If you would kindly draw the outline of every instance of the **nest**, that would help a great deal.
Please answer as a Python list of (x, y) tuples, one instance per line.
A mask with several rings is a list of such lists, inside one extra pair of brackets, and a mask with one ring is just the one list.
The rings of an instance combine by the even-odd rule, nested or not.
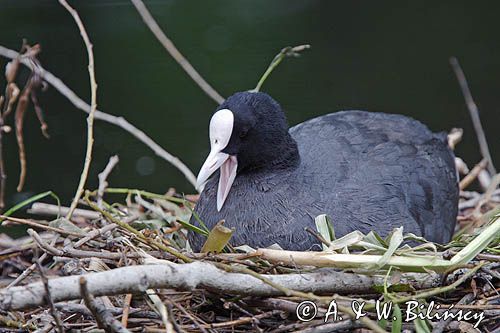
[[(196, 196), (181, 196), (172, 191), (164, 195), (135, 190), (109, 188), (106, 195), (118, 199), (112, 204), (107, 204), (97, 192), (87, 192), (82, 207), (73, 211), (71, 221), (61, 216), (67, 214), (67, 208), (36, 202), (29, 211), (37, 215), (56, 216), (52, 221), (20, 219), (7, 216), (4, 224), (27, 224), (29, 236), (13, 239), (0, 234), (0, 259), (2, 271), (0, 283), (0, 331), (52, 331), (75, 330), (88, 331), (100, 328), (108, 331), (189, 332), (310, 332), (357, 331), (364, 327), (374, 331), (394, 330), (437, 331), (491, 331), (498, 327), (500, 315), (499, 273), (500, 249), (498, 233), (488, 236), (499, 222), (498, 205), (500, 201), (498, 190), (490, 193), (462, 192), (460, 205), (459, 230), (451, 243), (445, 246), (431, 243), (397, 229), (384, 240), (375, 234), (363, 235), (357, 233), (325, 242), (325, 252), (294, 252), (266, 249), (226, 249), (221, 253), (193, 253), (186, 251), (186, 231)], [(423, 318), (407, 317), (414, 300), (418, 301)], [(391, 305), (387, 321), (376, 316), (384, 304)], [(402, 245), (407, 239), (418, 240), (418, 246)], [(446, 320), (442, 317), (451, 305), (453, 315)], [(470, 252), (463, 253), (471, 244), (479, 242), (483, 241)], [(365, 314), (356, 320), (356, 314)]]

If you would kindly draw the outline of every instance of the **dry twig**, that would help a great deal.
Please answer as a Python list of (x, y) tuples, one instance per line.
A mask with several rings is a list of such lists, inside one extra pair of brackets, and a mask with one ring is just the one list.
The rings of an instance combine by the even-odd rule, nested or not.
[(44, 272), (43, 273), (43, 268), (38, 259), (35, 263), (38, 268), (44, 287), (45, 291), (46, 303), (49, 304), (49, 308), (51, 313), (55, 321), (57, 329), (59, 333), (63, 333), (65, 331), (64, 330), (60, 316), (56, 309), (52, 300), (50, 288), (48, 282), (48, 280)]
[(99, 183), (97, 195), (97, 204), (102, 210), (103, 206), (103, 199), (102, 199), (104, 194), (105, 188), (108, 186), (107, 179), (112, 170), (116, 165), (119, 161), (118, 155), (113, 155), (115, 156), (110, 157), (108, 163), (103, 171), (98, 175)]
[(71, 218), (73, 212), (76, 207), (83, 192), (90, 167), (92, 156), (92, 150), (94, 141), (93, 136), (93, 127), (94, 117), (97, 107), (97, 84), (95, 78), (93, 48), (85, 28), (76, 10), (75, 10), (68, 4), (66, 0), (59, 0), (60, 4), (65, 7), (68, 12), (72, 15), (80, 31), (80, 33), (85, 43), (88, 55), (88, 69), (90, 81), (91, 93), (91, 106), (87, 121), (87, 145), (84, 165), (79, 184), (68, 213), (66, 216), (67, 220)]
[(480, 163), (474, 166), (472, 170), (461, 180), (459, 186), (460, 190), (463, 190), (469, 186), (478, 176), (480, 172), (485, 169), (488, 163), (487, 159), (483, 158)]
[(225, 100), (210, 84), (208, 84), (205, 80), (179, 51), (171, 40), (166, 36), (141, 0), (131, 0), (145, 23), (153, 33), (158, 40), (168, 52), (200, 88), (217, 103), (220, 104)]
[(84, 276), (79, 278), (79, 290), (87, 308), (91, 311), (98, 324), (99, 327), (105, 329), (106, 332), (128, 333), (130, 331), (123, 327), (119, 321), (114, 318), (112, 314), (108, 311), (104, 305), (97, 302), (89, 291), (87, 287), (87, 282)]
[[(196, 188), (196, 177), (188, 167), (178, 158), (169, 153), (153, 140), (144, 132), (133, 125), (124, 118), (105, 113), (99, 110), (95, 110), (94, 119), (99, 119), (119, 127), (131, 134), (151, 149), (156, 155), (165, 160), (181, 171), (193, 187)], [(26, 58), (21, 58), (21, 63), (39, 74), (44, 80), (50, 84), (72, 103), (75, 107), (87, 113), (91, 111), (91, 106), (84, 101), (77, 95), (62, 81), (51, 73), (40, 66), (34, 67)], [(11, 59), (15, 59), (19, 56), (18, 52), (4, 47), (0, 45), (0, 55)]]
[(478, 140), (480, 148), (482, 155), (488, 162), (488, 170), (491, 175), (497, 174), (489, 151), (488, 145), (484, 131), (482, 127), (479, 115), (479, 111), (475, 103), (473, 98), (464, 73), (458, 61), (455, 57), (450, 58), (450, 63), (454, 71), (460, 86), (465, 99), (466, 104), (469, 110), (474, 127)]

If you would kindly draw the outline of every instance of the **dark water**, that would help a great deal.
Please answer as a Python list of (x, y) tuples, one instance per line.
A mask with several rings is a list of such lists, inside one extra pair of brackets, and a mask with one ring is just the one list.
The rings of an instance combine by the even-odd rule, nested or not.
[[(460, 126), (465, 129), (465, 136), (457, 151), (471, 166), (481, 159), (476, 140), (462, 96), (448, 62), (449, 56), (457, 56), (463, 65), (479, 108), (494, 160), (500, 165), (499, 115), (500, 101), (500, 43), (498, 38), (500, 1), (473, 2), (457, 1), (428, 2), (310, 1), (263, 1), (145, 1), (152, 13), (178, 47), (206, 79), (225, 97), (237, 91), (253, 88), (272, 57), (283, 46), (310, 43), (313, 47), (300, 58), (287, 60), (273, 74), (262, 89), (279, 101), (286, 110), (290, 123), (295, 124), (317, 115), (343, 109), (363, 109), (409, 115), (422, 121), (436, 132)], [(98, 107), (106, 112), (123, 116), (147, 133), (166, 149), (180, 158), (196, 173), (208, 151), (207, 131), (209, 118), (216, 105), (193, 83), (163, 49), (143, 23), (129, 1), (71, 1), (82, 17), (94, 46), (98, 86)], [(26, 117), (25, 138), (28, 160), (28, 175), (24, 193), (15, 194), (19, 169), (14, 135), (10, 134), (4, 140), (4, 157), (8, 173), (7, 206), (41, 191), (54, 190), (67, 205), (76, 189), (83, 163), (86, 140), (86, 116), (51, 87), (40, 99), (49, 126), (50, 140), (42, 138), (34, 112), (31, 108)], [(84, 99), (90, 100), (86, 52), (77, 29), (70, 15), (55, 1), (0, 1), (0, 44), (17, 50), (23, 38), (43, 46), (42, 64), (59, 77)], [(180, 191), (193, 192), (191, 186), (177, 170), (157, 157), (144, 145), (122, 130), (106, 123), (96, 122), (94, 159), (88, 184), (89, 189), (97, 187), (97, 173), (103, 169), (110, 155), (119, 154), (121, 161), (109, 180), (113, 187), (141, 188), (162, 193), (173, 185)], [(5, 79), (0, 77), (0, 89), (4, 89)], [(0, 64), (3, 69), (7, 61), (2, 58)]]

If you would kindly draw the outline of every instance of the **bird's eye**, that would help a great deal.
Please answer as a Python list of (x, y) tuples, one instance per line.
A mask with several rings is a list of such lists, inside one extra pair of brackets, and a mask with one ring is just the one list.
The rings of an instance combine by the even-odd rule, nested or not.
[(218, 144), (219, 140), (218, 142), (218, 139), (214, 139), (214, 144)]

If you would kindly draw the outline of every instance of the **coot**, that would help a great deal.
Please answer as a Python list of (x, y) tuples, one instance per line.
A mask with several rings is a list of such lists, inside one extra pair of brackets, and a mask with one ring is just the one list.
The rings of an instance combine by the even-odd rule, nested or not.
[[(236, 228), (230, 243), (236, 246), (246, 244), (255, 248), (269, 246), (276, 243), (285, 249), (294, 250), (321, 249), (313, 245), (319, 242), (304, 230), (306, 226), (314, 228), (314, 218), (320, 214), (330, 215), (337, 237), (356, 230), (366, 233), (373, 230), (384, 236), (397, 227), (403, 226), (404, 230), (438, 243), (449, 242), (454, 230), (458, 204), (458, 186), (453, 151), (448, 147), (446, 133), (433, 133), (423, 124), (406, 116), (362, 111), (343, 111), (329, 114), (312, 119), (288, 129), (285, 115), (279, 104), (267, 94), (258, 92), (239, 92), (226, 99), (217, 109), (210, 121), (209, 131), (211, 151), (201, 169), (197, 181), (202, 190), (195, 212), (210, 229), (223, 218), (226, 226)], [(189, 239), (193, 250), (198, 251), (206, 239), (197, 233), (190, 233)], [(196, 219), (192, 217), (190, 223), (198, 225)]]

